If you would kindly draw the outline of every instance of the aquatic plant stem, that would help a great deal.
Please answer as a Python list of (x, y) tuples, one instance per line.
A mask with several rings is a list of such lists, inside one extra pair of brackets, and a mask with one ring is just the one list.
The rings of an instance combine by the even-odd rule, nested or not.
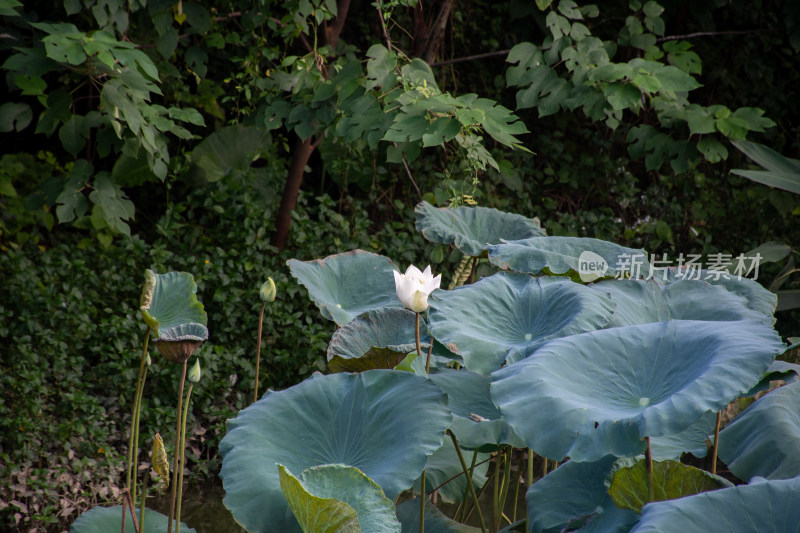
[(529, 488), (533, 483), (533, 475), (534, 470), (533, 465), (533, 458), (534, 454), (532, 449), (528, 447), (527, 451), (528, 455), (527, 470), (527, 484)]
[(718, 448), (719, 434), (721, 422), (721, 410), (717, 414), (715, 427), (714, 438), (714, 442), (712, 451), (711, 466), (711, 473), (716, 475), (717, 467), (716, 469)]
[(140, 408), (140, 400), (143, 387), (142, 380), (144, 372), (150, 335), (149, 329), (145, 339), (142, 355), (140, 360), (139, 375), (138, 373), (136, 394), (134, 400), (131, 423), (131, 427), (128, 450), (128, 464), (125, 487), (130, 490), (133, 477), (134, 451), (134, 446), (138, 447), (138, 441), (136, 441), (136, 421), (138, 417), (138, 413)]
[(263, 322), (263, 318), (266, 306), (266, 302), (263, 302), (259, 317), (257, 338), (256, 357), (255, 375), (254, 392), (254, 402), (258, 401), (259, 377), (259, 372), (261, 353), (262, 330)]
[[(421, 476), (420, 501), (420, 533), (424, 533), (424, 521), (425, 499), (426, 471), (423, 469)], [(416, 312), (415, 331), (416, 348), (418, 356), (422, 355), (420, 340), (420, 313)], [(426, 375), (429, 371), (430, 361), (430, 356), (429, 354), (426, 366)]]
[(139, 388), (136, 400), (137, 404), (134, 424), (133, 463), (133, 475), (131, 491), (133, 505), (135, 506), (137, 497), (137, 485), (136, 480), (138, 476), (136, 464), (138, 462), (139, 450), (140, 428), (140, 422), (142, 407), (143, 393), (149, 369), (149, 363), (145, 365), (145, 367), (141, 379), (141, 385)]
[(517, 465), (517, 475), (515, 478), (515, 485), (513, 505), (512, 518), (512, 522), (516, 522), (517, 510), (518, 499), (519, 493), (519, 487), (521, 483), (521, 476), (523, 460), (523, 455), (524, 454), (520, 453)]
[(174, 453), (174, 460), (173, 465), (174, 469), (173, 474), (168, 526), (167, 533), (172, 533), (173, 520), (175, 511), (175, 503), (177, 494), (178, 474), (180, 448), (181, 432), (182, 405), (184, 385), (187, 372), (187, 363), (185, 360), (182, 366), (182, 374), (180, 379), (177, 410), (176, 437), (176, 443)]
[(654, 484), (653, 463), (650, 439), (650, 437), (645, 437), (647, 446), (645, 459), (647, 468), (648, 503), (655, 501), (654, 488), (655, 490)]
[(501, 456), (499, 453), (495, 455), (495, 459), (493, 488), (492, 509), (492, 531), (496, 532), (498, 530), (499, 522), (499, 494), (500, 484), (502, 483), (500, 471), (500, 462)]
[(486, 532), (485, 522), (481, 512), (476, 492), (472, 480), (472, 469), (474, 466), (477, 456), (477, 450), (473, 456), (472, 468), (468, 469), (456, 437), (454, 433), (448, 428), (445, 433), (450, 436), (456, 451), (464, 473), (466, 480), (467, 489), (472, 496), (476, 506), (481, 525), (482, 532)]
[(182, 498), (183, 479), (185, 464), (185, 438), (188, 412), (194, 383), (190, 381), (190, 384), (185, 402), (182, 418), (182, 422), (180, 444), (180, 468), (177, 491), (176, 512), (176, 533), (179, 533), (180, 529), (181, 508)]
[(148, 483), (149, 473), (146, 473), (143, 479), (142, 490), (142, 499), (140, 509), (139, 519), (139, 523), (140, 531), (144, 531), (145, 518), (146, 500), (148, 492)]

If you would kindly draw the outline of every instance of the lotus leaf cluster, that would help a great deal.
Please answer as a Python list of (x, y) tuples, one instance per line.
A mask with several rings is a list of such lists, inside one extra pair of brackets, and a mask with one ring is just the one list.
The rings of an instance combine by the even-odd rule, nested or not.
[[(471, 261), (484, 263), (483, 278), (457, 287), (466, 276), (445, 270), (437, 275), (454, 277), (454, 289), (426, 289), (426, 305), (420, 307), (419, 354), (414, 331), (417, 314), (404, 308), (403, 277), (389, 258), (358, 250), (311, 261), (289, 260), (289, 267), (325, 317), (338, 324), (327, 351), (331, 375), (316, 375), (285, 391), (271, 392), (230, 421), (221, 445), (226, 506), (248, 531), (320, 532), (337, 520), (351, 520), (340, 531), (479, 531), (463, 523), (478, 491), (492, 486), (493, 516), (480, 516), (481, 530), (580, 531), (712, 531), (694, 526), (661, 528), (672, 517), (696, 515), (698, 523), (711, 524), (733, 507), (743, 520), (756, 517), (766, 530), (779, 530), (792, 519), (791, 493), (800, 478), (796, 451), (800, 445), (800, 425), (797, 421), (798, 383), (768, 393), (716, 437), (717, 416), (732, 401), (774, 388), (775, 379), (793, 380), (797, 369), (775, 359), (787, 349), (773, 328), (776, 297), (752, 280), (721, 272), (652, 267), (646, 252), (595, 239), (546, 236), (537, 221), (485, 208), (442, 209), (423, 202), (417, 208), (417, 229), (431, 242), (451, 245)], [(760, 482), (734, 487), (729, 481), (681, 462), (682, 457), (716, 455), (720, 456), (744, 484), (753, 475)], [(394, 514), (376, 522), (362, 518), (361, 510), (389, 499)], [(501, 506), (521, 486), (527, 502), (527, 513)], [(589, 252), (604, 269), (587, 280), (582, 262)], [(435, 500), (459, 504), (455, 515), (446, 516), (433, 504)], [(760, 508), (767, 499), (778, 512), (770, 517)], [(432, 365), (426, 370), (426, 352), (432, 353)], [(426, 504), (419, 505), (423, 486)]]

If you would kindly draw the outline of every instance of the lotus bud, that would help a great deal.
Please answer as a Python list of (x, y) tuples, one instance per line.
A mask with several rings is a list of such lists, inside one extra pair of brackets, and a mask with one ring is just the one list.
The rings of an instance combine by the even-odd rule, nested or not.
[(274, 301), (276, 297), (276, 286), (274, 280), (270, 277), (268, 277), (267, 281), (262, 285), (259, 292), (262, 302), (266, 303), (270, 303)]
[(145, 363), (148, 368), (150, 367), (152, 362), (149, 353), (147, 353), (145, 359)]
[(188, 374), (188, 379), (193, 383), (197, 383), (200, 379), (202, 374), (200, 364), (199, 357), (193, 366), (190, 370)]

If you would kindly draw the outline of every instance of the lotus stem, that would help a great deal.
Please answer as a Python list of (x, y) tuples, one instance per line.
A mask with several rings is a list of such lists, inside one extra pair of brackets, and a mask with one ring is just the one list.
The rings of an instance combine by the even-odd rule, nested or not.
[(507, 447), (504, 453), (503, 458), (504, 463), (503, 478), (500, 494), (499, 507), (501, 514), (504, 512), (510, 480), (511, 470), (511, 448)]
[[(421, 476), (420, 503), (420, 533), (424, 533), (424, 520), (425, 500), (426, 470), (423, 469)], [(416, 348), (418, 356), (422, 355), (420, 340), (420, 313), (416, 312), (415, 331)], [(429, 372), (430, 356), (429, 357), (426, 366), (426, 374)]]
[(547, 475), (549, 467), (549, 462), (548, 458), (544, 457), (543, 458), (542, 478), (543, 477)]
[(648, 503), (655, 501), (655, 494), (653, 466), (652, 452), (651, 449), (650, 437), (645, 437), (647, 447), (645, 461), (646, 459), (647, 473), (648, 499)]
[(172, 483), (168, 528), (166, 533), (172, 533), (173, 520), (175, 513), (175, 505), (177, 493), (179, 458), (181, 441), (182, 409), (183, 393), (187, 370), (187, 363), (185, 360), (182, 366), (182, 374), (180, 378), (177, 411), (176, 436), (176, 441), (173, 466), (174, 468)]
[(500, 467), (501, 455), (496, 453), (495, 458), (493, 490), (492, 507), (492, 531), (497, 531), (499, 524), (499, 493), (500, 485), (502, 482), (500, 474)]
[(261, 353), (262, 330), (263, 322), (263, 318), (266, 306), (266, 302), (263, 302), (259, 317), (256, 354), (255, 380), (254, 387), (254, 402), (258, 401), (259, 377), (259, 372)]
[(474, 452), (473, 456), (472, 467), (468, 470), (455, 434), (450, 429), (446, 429), (446, 434), (449, 435), (453, 443), (466, 478), (467, 489), (472, 496), (476, 507), (477, 508), (482, 532), (486, 532), (485, 522), (481, 512), (476, 492), (472, 480), (472, 470), (474, 467), (477, 456), (477, 451)]
[(140, 362), (139, 372), (137, 380), (137, 386), (133, 408), (128, 450), (128, 465), (126, 479), (126, 488), (130, 491), (133, 478), (133, 472), (134, 458), (135, 454), (134, 450), (138, 448), (136, 425), (140, 408), (141, 396), (143, 388), (143, 377), (145, 370), (145, 364), (150, 335), (149, 329), (145, 339), (142, 355)]
[(191, 382), (188, 390), (183, 412), (180, 443), (180, 470), (177, 490), (176, 513), (176, 533), (180, 533), (180, 527), (182, 495), (183, 479), (185, 463), (185, 438), (188, 412), (194, 383)]
[(138, 461), (140, 433), (140, 421), (142, 408), (143, 394), (149, 368), (149, 364), (146, 364), (141, 379), (141, 385), (138, 389), (137, 398), (137, 405), (134, 424), (134, 453), (133, 457), (134, 471), (133, 481), (131, 489), (132, 499), (133, 504), (135, 507), (137, 496), (137, 486), (136, 479), (138, 476), (136, 472), (136, 464)]
[[(478, 493), (478, 499), (480, 499), (486, 491), (488, 489), (489, 485), (492, 481), (494, 479), (495, 473), (493, 472), (482, 488)], [(474, 510), (475, 510), (476, 506), (473, 506), (466, 515), (463, 520), (465, 523), (469, 518)], [(481, 508), (478, 507), (479, 513)]]
[(146, 501), (147, 496), (148, 492), (148, 483), (149, 473), (144, 476), (142, 484), (142, 499), (140, 509), (139, 519), (139, 523), (140, 531), (144, 532)]
[(718, 448), (719, 434), (721, 422), (721, 410), (717, 414), (715, 427), (714, 438), (714, 442), (712, 452), (712, 456), (711, 473), (716, 475), (717, 467), (717, 458)]
[[(469, 495), (469, 491), (471, 483), (468, 483), (465, 487), (464, 494), (461, 502), (454, 515), (454, 519), (456, 519), (460, 511), (462, 515), (466, 513), (467, 507), (467, 498)], [(473, 452), (473, 455), (470, 467), (467, 474), (471, 481), (477, 459), (478, 452), (476, 448)], [(474, 492), (474, 485), (473, 490)]]
[(515, 486), (513, 507), (512, 516), (512, 522), (516, 522), (517, 510), (518, 499), (519, 493), (520, 480), (522, 469), (523, 459), (523, 455), (524, 454), (520, 453), (517, 465), (517, 475), (515, 478)]
[(532, 449), (528, 448), (527, 476), (527, 483), (529, 488), (533, 483), (533, 475), (534, 470), (533, 465), (533, 458), (534, 454)]
[(420, 528), (419, 526), (420, 533), (424, 533), (424, 526), (425, 522), (424, 517), (425, 508), (426, 488), (426, 470), (423, 470), (421, 476), (420, 501)]

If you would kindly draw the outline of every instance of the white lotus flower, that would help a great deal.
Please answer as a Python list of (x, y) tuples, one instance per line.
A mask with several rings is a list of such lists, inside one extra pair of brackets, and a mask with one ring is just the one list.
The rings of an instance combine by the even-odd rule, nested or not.
[(397, 295), (404, 307), (418, 313), (424, 312), (428, 307), (428, 296), (436, 289), (440, 287), (441, 279), (441, 274), (433, 278), (429, 264), (423, 273), (415, 266), (411, 264), (403, 275), (394, 270), (394, 275)]

